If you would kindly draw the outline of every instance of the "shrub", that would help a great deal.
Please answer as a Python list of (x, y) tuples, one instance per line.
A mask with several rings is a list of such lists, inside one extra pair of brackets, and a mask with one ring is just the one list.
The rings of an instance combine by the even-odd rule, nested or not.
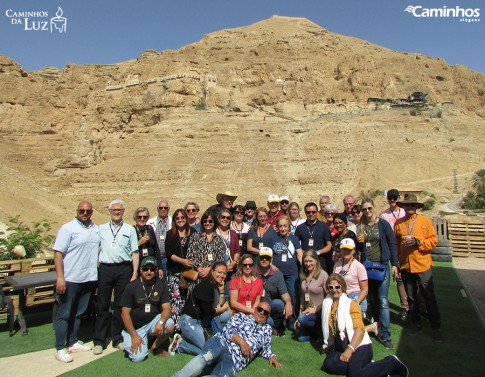
[(421, 109), (416, 107), (417, 108), (415, 108), (411, 110), (410, 111), (410, 115), (412, 116), (416, 116), (421, 115)]
[(12, 259), (12, 250), (15, 246), (20, 245), (24, 246), (27, 258), (32, 258), (37, 256), (35, 255), (51, 247), (54, 237), (48, 233), (51, 229), (51, 223), (44, 219), (39, 222), (33, 222), (30, 227), (19, 220), (19, 214), (15, 217), (9, 217), (8, 222), (7, 234), (0, 232), (0, 260), (5, 260)]
[(207, 110), (206, 109), (206, 104), (204, 99), (202, 98), (200, 98), (196, 105), (195, 109), (199, 111)]
[(359, 201), (361, 201), (365, 199), (371, 199), (373, 200), (380, 195), (382, 195), (383, 191), (384, 190), (375, 189), (371, 189), (366, 192), (362, 191), (361, 191), (357, 199)]

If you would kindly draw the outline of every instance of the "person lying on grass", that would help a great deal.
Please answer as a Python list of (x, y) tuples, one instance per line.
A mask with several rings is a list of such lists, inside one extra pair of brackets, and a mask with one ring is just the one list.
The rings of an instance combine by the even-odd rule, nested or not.
[(274, 365), (277, 368), (282, 368), (282, 364), (278, 360), (276, 356), (271, 349), (271, 344), (272, 328), (267, 322), (271, 309), (270, 305), (265, 302), (261, 302), (255, 309), (253, 315), (248, 315), (240, 312), (233, 316), (227, 323), (222, 332), (217, 334), (204, 345), (202, 352), (185, 365), (183, 369), (174, 374), (174, 377), (194, 377), (200, 375), (205, 368), (211, 369), (211, 375), (232, 377), (248, 366), (251, 361), (258, 355), (268, 360), (270, 365)]

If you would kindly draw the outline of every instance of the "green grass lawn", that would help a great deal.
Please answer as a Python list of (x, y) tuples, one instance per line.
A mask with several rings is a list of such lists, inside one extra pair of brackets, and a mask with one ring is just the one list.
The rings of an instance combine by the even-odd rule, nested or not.
[[(433, 342), (428, 322), (423, 321), (423, 333), (415, 337), (408, 336), (405, 331), (406, 325), (397, 316), (399, 309), (397, 291), (394, 282), (390, 288), (391, 316), (391, 329), (394, 351), (388, 351), (374, 339), (374, 361), (394, 353), (409, 366), (411, 376), (454, 376), (483, 376), (483, 358), (485, 329), (469, 298), (463, 298), (460, 292), (462, 286), (451, 263), (436, 263), (434, 274), (435, 288), (441, 312), (445, 342), (440, 344)], [(285, 337), (273, 339), (273, 349), (284, 366), (281, 370), (270, 368), (266, 360), (257, 359), (239, 376), (264, 376), (270, 374), (276, 376), (325, 376), (326, 374), (319, 370), (324, 358), (310, 343), (299, 343), (291, 338), (288, 333)], [(150, 355), (145, 362), (138, 364), (130, 363), (121, 352), (116, 352), (68, 373), (69, 377), (90, 375), (111, 376), (151, 375), (158, 373), (163, 376), (170, 376), (193, 357), (188, 355), (178, 355), (172, 358), (164, 359)], [(20, 333), (9, 339), (3, 322), (0, 329), (0, 357), (53, 347), (54, 337), (51, 323), (45, 323), (37, 326), (32, 323), (29, 315), (29, 335), (23, 338)], [(83, 330), (88, 331), (87, 324)]]

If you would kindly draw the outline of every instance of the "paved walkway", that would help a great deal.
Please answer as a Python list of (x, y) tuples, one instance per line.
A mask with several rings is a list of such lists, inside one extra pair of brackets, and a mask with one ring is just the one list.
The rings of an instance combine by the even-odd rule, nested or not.
[[(72, 354), (74, 361), (69, 363), (61, 363), (55, 359), (55, 349), (51, 349), (4, 358), (0, 358), (0, 370), (2, 376), (14, 376), (19, 375), (19, 366), (23, 366), (22, 369), (28, 377), (55, 377), (84, 365), (109, 354), (116, 351), (121, 352), (109, 345), (102, 355), (95, 356), (91, 351)], [(92, 342), (86, 344), (92, 344)]]

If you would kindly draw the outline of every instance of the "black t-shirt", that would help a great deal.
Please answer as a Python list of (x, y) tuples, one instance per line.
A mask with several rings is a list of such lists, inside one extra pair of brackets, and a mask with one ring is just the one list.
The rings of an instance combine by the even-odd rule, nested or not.
[[(154, 317), (161, 313), (161, 306), (165, 303), (170, 303), (170, 298), (167, 285), (163, 282), (157, 279), (155, 283), (151, 286), (144, 286), (141, 281), (140, 277), (127, 285), (121, 299), (121, 306), (131, 308), (131, 318), (135, 329), (137, 329), (152, 321)], [(146, 304), (150, 304), (150, 308), (149, 312), (145, 312), (145, 308)]]

